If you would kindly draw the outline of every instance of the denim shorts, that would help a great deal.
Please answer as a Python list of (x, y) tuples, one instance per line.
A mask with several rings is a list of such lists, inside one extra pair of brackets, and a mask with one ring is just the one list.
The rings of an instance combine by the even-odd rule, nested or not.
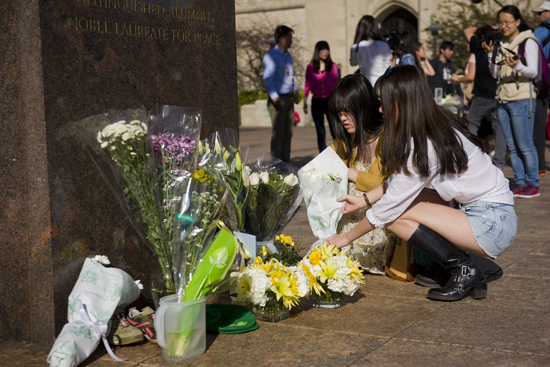
[(459, 204), (459, 209), (467, 215), (477, 243), (491, 258), (495, 259), (505, 251), (512, 243), (515, 237), (517, 229), (517, 217), (513, 205), (499, 203), (480, 201), (476, 201), (468, 204)]

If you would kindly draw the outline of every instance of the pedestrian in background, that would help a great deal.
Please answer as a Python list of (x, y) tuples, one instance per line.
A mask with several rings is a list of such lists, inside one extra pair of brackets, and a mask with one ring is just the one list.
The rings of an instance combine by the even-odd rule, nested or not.
[(291, 141), (293, 133), (294, 123), (294, 103), (299, 103), (299, 91), (294, 82), (294, 76), (293, 61), (292, 57), (288, 51), (292, 44), (293, 30), (287, 26), (281, 25), (276, 27), (274, 34), (276, 42), (276, 46), (265, 54), (263, 58), (263, 65), (264, 69), (263, 76), (264, 85), (269, 98), (267, 103), (272, 122), (271, 155), (286, 162), (290, 162), (291, 146)]
[(449, 41), (443, 41), (440, 46), (440, 55), (429, 61), (435, 72), (435, 76), (428, 76), (427, 80), (434, 97), (436, 88), (441, 88), (443, 93), (443, 98), (447, 95), (458, 95), (462, 98), (463, 94), (460, 86), (451, 83), (451, 78), (456, 75), (456, 69), (451, 60), (454, 52), (454, 44)]
[[(533, 139), (538, 156), (539, 173), (539, 177), (545, 176), (546, 163), (545, 160), (546, 136), (546, 125), (548, 118), (548, 99), (537, 99), (533, 132)], [(536, 16), (537, 21), (541, 26), (536, 29), (534, 33), (542, 47), (546, 58), (548, 60), (550, 56), (550, 1), (546, 1), (540, 6), (531, 10)]]
[(497, 83), (496, 79), (492, 75), (489, 69), (489, 64), (488, 55), (482, 44), (488, 39), (492, 39), (495, 31), (491, 26), (487, 25), (480, 27), (471, 27), (464, 30), (464, 34), (469, 43), (470, 50), (475, 56), (475, 65), (474, 86), (472, 92), (474, 96), (471, 102), (468, 114), (469, 131), (473, 134), (478, 135), (484, 116), (493, 116), (494, 154), (492, 158), (492, 163), (500, 169), (504, 168), (506, 151), (506, 141), (502, 132), (498, 115), (493, 113), (497, 107), (497, 102), (495, 98)]
[[(536, 103), (534, 99), (536, 95), (531, 80), (537, 76), (539, 69), (539, 46), (536, 38), (522, 18), (519, 9), (510, 5), (502, 8), (497, 15), (498, 26), (504, 37), (495, 51), (493, 51), (493, 42), (483, 44), (492, 61), (490, 68), (494, 78), (498, 77), (497, 84), (496, 98), (498, 103), (498, 114), (502, 129), (510, 154), (514, 177), (514, 182), (511, 188), (514, 196), (528, 198), (540, 195), (539, 187), (538, 162), (538, 157), (533, 140), (533, 129)], [(518, 56), (520, 43), (525, 45), (525, 65)]]
[(316, 128), (318, 147), (320, 153), (326, 148), (325, 115), (329, 123), (330, 133), (334, 141), (335, 136), (333, 127), (328, 119), (328, 101), (332, 91), (338, 82), (338, 73), (339, 65), (334, 64), (330, 56), (330, 49), (327, 41), (320, 41), (316, 43), (312, 59), (306, 69), (306, 73), (304, 93), (304, 103), (303, 105), (304, 113), (308, 114), (308, 109), (307, 98), (311, 90), (312, 95), (311, 112)]
[(381, 34), (375, 18), (369, 15), (366, 15), (362, 17), (357, 26), (354, 40), (354, 44), (351, 48), (350, 53), (350, 66), (359, 66), (361, 74), (365, 76), (373, 86), (377, 80), (392, 63), (392, 53), (390, 47)]

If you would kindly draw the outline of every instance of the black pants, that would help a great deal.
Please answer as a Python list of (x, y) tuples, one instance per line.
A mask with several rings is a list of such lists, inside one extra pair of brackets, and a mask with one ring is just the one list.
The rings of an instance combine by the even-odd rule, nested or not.
[(317, 134), (318, 148), (321, 153), (326, 147), (326, 134), (324, 122), (324, 116), (326, 115), (329, 122), (329, 127), (331, 135), (334, 141), (335, 136), (332, 125), (331, 125), (328, 114), (328, 98), (312, 98), (311, 111), (312, 117), (314, 121), (316, 129)]
[(548, 116), (548, 101), (546, 100), (536, 99), (536, 109), (534, 121), (533, 134), (533, 139), (538, 156), (539, 167), (539, 171), (543, 171), (546, 170), (545, 158), (546, 140), (546, 124)]

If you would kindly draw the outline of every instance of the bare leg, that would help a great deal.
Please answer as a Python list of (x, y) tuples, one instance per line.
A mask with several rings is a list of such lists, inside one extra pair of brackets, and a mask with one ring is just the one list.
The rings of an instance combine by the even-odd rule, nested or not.
[(416, 230), (420, 223), (443, 236), (458, 248), (464, 251), (481, 256), (488, 256), (479, 246), (476, 241), (467, 216), (464, 212), (447, 206), (437, 194), (428, 192), (423, 192), (401, 216), (391, 224), (387, 228), (403, 239), (409, 239)]

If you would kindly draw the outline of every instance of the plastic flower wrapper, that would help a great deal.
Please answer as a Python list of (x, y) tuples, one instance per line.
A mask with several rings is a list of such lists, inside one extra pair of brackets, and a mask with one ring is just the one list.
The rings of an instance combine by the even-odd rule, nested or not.
[(166, 251), (157, 254), (167, 285), (167, 294), (173, 294), (175, 290), (169, 286), (172, 282), (173, 232), (173, 220), (176, 200), (175, 185), (189, 176), (196, 162), (196, 153), (200, 136), (201, 118), (201, 111), (196, 109), (176, 106), (158, 105), (150, 109), (148, 119), (150, 138), (149, 142), (154, 164), (154, 176), (159, 216), (161, 221), (162, 235), (166, 245)]
[(234, 129), (225, 128), (214, 133), (207, 141), (215, 162), (215, 166), (223, 175), (228, 186), (229, 196), (222, 213), (222, 221), (228, 226), (230, 230), (238, 232), (243, 231), (245, 224), (245, 210), (249, 191), (246, 173), (243, 163), (246, 159), (248, 147), (239, 147), (238, 134)]
[(105, 113), (89, 117), (75, 123), (75, 132), (77, 136), (84, 144), (87, 151), (113, 193), (120, 203), (122, 208), (139, 235), (146, 240), (148, 245), (153, 249), (164, 246), (160, 240), (161, 229), (157, 214), (152, 181), (152, 167), (149, 161), (149, 153), (146, 142), (148, 132), (147, 121), (147, 112), (143, 109), (129, 109), (127, 110), (111, 110)]
[(364, 284), (362, 272), (359, 268), (359, 263), (350, 256), (348, 256), (346, 250), (340, 250), (333, 245), (327, 245), (324, 243), (319, 246), (312, 246), (312, 251), (304, 257), (299, 265), (306, 273), (310, 279), (311, 288), (318, 298), (325, 301), (331, 301), (334, 297), (335, 293), (342, 293), (348, 296), (352, 296), (359, 288), (361, 284)]
[(341, 159), (332, 148), (327, 148), (298, 172), (306, 206), (308, 219), (313, 233), (320, 239), (311, 247), (319, 245), (328, 237), (336, 234), (338, 223), (344, 212), (345, 202), (336, 202), (337, 199), (347, 194), (348, 180), (348, 169)]
[(271, 252), (277, 252), (273, 242), (276, 234), (282, 230), (297, 209), (302, 199), (302, 194), (297, 173), (297, 169), (293, 166), (269, 155), (265, 154), (255, 160), (247, 162), (247, 171), (249, 186), (249, 192), (248, 203), (246, 207), (245, 232), (256, 236), (257, 241), (266, 243), (258, 243), (258, 248), (266, 245)]
[[(218, 283), (222, 281), (234, 260), (238, 250), (238, 243), (234, 236), (228, 231), (223, 230), (212, 244), (212, 239), (219, 222), (220, 215), (228, 196), (228, 189), (222, 175), (212, 164), (212, 157), (210, 153), (199, 150), (200, 162), (189, 177), (176, 183), (175, 188), (178, 200), (175, 207), (176, 211), (174, 230), (176, 252), (174, 258), (174, 278), (176, 283), (177, 297), (179, 302), (196, 300), (213, 291)], [(167, 355), (171, 358), (180, 358), (185, 356), (191, 342), (194, 331), (192, 327), (198, 316), (198, 308), (183, 316), (180, 327), (181, 333), (175, 334), (166, 342)]]
[(127, 273), (117, 268), (106, 268), (99, 262), (93, 259), (87, 258), (84, 263), (77, 281), (68, 299), (68, 321), (57, 338), (48, 356), (47, 361), (51, 367), (63, 367), (76, 366), (87, 358), (97, 347), (101, 338), (110, 355), (117, 361), (122, 361), (115, 356), (108, 344), (106, 337), (110, 328), (110, 319), (115, 312), (122, 312), (124, 308), (133, 302), (139, 297), (140, 291), (139, 287)]
[(177, 182), (174, 188), (175, 193), (174, 240), (175, 249), (174, 258), (174, 278), (178, 300), (183, 300), (186, 289), (204, 254), (208, 249), (211, 243), (224, 205), (228, 197), (227, 185), (219, 171), (213, 167), (213, 156), (209, 153), (198, 152), (201, 160), (189, 176)]
[(261, 258), (257, 257), (252, 264), (251, 262), (244, 271), (232, 275), (236, 280), (237, 300), (247, 302), (253, 305), (270, 309), (282, 307), (289, 309), (298, 305), (301, 300), (309, 295), (310, 284), (307, 276), (302, 268), (297, 266), (289, 267), (283, 265), (275, 259), (264, 262)]

